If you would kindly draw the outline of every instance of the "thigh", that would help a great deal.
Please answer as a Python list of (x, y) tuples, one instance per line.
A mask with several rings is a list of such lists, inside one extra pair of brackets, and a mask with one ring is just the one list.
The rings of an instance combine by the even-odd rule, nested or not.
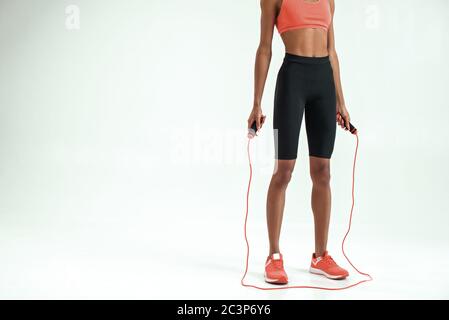
[(305, 109), (305, 113), (307, 137), (310, 156), (330, 159), (332, 155), (335, 143), (336, 129), (336, 103), (335, 88), (332, 81), (330, 86), (323, 85), (323, 89), (320, 95), (315, 99), (309, 102), (308, 103)]
[(297, 158), (299, 136), (305, 103), (304, 99), (302, 98), (300, 72), (295, 65), (285, 64), (280, 69), (277, 79), (275, 94), (273, 120), (273, 124), (275, 144), (275, 157), (279, 160), (292, 160)]

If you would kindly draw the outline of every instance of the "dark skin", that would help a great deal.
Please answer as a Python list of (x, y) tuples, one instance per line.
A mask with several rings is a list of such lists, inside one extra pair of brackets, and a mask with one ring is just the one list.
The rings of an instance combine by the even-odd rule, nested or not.
[[(321, 29), (310, 28), (287, 31), (281, 36), (287, 53), (301, 56), (314, 57), (320, 57), (329, 56), (333, 71), (337, 99), (336, 112), (336, 121), (344, 130), (349, 130), (350, 117), (346, 107), (340, 77), (340, 71), (338, 58), (335, 48), (334, 28), (332, 23), (328, 31)], [(248, 129), (255, 120), (259, 131), (264, 125), (266, 118), (263, 114), (261, 104), (263, 93), (272, 55), (272, 42), (275, 29), (275, 22), (280, 10), (283, 0), (261, 0), (261, 35), (255, 63), (254, 101), (252, 110), (248, 120)], [(331, 209), (330, 166), (330, 160), (325, 158), (309, 157), (310, 167), (310, 174), (313, 185), (311, 199), (312, 210), (314, 215), (315, 235), (315, 252), (319, 257), (327, 250), (328, 234)], [(269, 254), (280, 253), (279, 243), (285, 203), (285, 195), (297, 160), (277, 160), (272, 178), (269, 186), (267, 198), (267, 221), (269, 240)], [(335, 8), (334, 0), (318, 0), (322, 1), (328, 1), (333, 17)], [(302, 0), (308, 2), (317, 2), (317, 0)]]

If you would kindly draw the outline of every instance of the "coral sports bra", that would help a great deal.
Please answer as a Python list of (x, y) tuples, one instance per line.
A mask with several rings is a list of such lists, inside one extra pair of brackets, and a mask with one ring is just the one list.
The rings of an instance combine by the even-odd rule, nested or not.
[(276, 25), (279, 33), (281, 34), (290, 30), (306, 28), (320, 28), (326, 30), (328, 30), (332, 20), (332, 16), (329, 1), (327, 0), (317, 0), (313, 2), (304, 0), (283, 0), (279, 14), (277, 18)]

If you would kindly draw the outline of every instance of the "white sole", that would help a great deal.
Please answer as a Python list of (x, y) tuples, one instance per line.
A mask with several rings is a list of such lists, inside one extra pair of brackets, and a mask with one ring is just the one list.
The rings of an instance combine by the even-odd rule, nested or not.
[(330, 279), (337, 280), (345, 279), (348, 276), (333, 276), (328, 274), (320, 269), (315, 269), (317, 268), (310, 267), (309, 272), (314, 274), (321, 275), (322, 275)]
[(288, 280), (285, 282), (280, 283), (279, 280), (280, 279), (271, 279), (267, 277), (266, 273), (264, 273), (264, 278), (267, 283), (276, 284), (287, 284), (288, 282)]

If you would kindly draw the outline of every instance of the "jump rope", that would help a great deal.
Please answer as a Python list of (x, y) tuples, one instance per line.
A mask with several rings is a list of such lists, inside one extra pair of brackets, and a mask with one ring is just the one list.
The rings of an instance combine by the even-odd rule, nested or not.
[(262, 287), (245, 283), (245, 278), (248, 271), (250, 247), (247, 235), (247, 226), (249, 207), (249, 197), (252, 178), (252, 165), (250, 149), (250, 143), (253, 138), (257, 136), (257, 131), (256, 122), (254, 122), (248, 132), (247, 154), (248, 158), (250, 172), (246, 198), (246, 209), (244, 225), (244, 236), (247, 249), (245, 271), (241, 281), (241, 286), (248, 287), (266, 291), (276, 290), (297, 289), (313, 289), (333, 291), (348, 289), (373, 280), (372, 276), (370, 274), (360, 271), (350, 260), (346, 254), (344, 248), (345, 242), (350, 232), (352, 223), (354, 205), (355, 203), (354, 189), (355, 183), (355, 173), (358, 150), (359, 142), (358, 130), (350, 123), (350, 127), (349, 131), (356, 137), (356, 146), (353, 160), (352, 181), (352, 202), (349, 217), (348, 227), (341, 244), (341, 249), (344, 256), (353, 269), (359, 274), (367, 277), (367, 279), (361, 280), (353, 284), (342, 287), (331, 287), (311, 286), (303, 285), (271, 287)]

